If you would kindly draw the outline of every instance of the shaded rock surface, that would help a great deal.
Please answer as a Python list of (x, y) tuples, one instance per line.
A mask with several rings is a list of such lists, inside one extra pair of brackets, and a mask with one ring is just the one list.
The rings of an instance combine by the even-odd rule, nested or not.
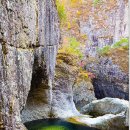
[[(33, 0), (29, 1), (25, 0), (17, 0), (19, 1), (11, 0), (12, 1), (1, 0), (0, 3), (0, 129), (11, 130), (24, 130), (23, 126), (21, 122), (21, 110), (22, 112), (22, 117), (23, 121), (27, 121), (35, 119), (42, 118), (47, 116), (44, 106), (44, 104), (50, 104), (51, 96), (51, 91), (52, 87), (50, 81), (52, 81), (54, 75), (55, 61), (59, 40), (60, 35), (59, 32), (59, 22), (55, 4), (53, 0), (43, 0), (45, 1), (39, 0), (37, 1)], [(42, 106), (42, 108), (37, 110), (35, 102), (39, 107)], [(42, 111), (42, 115), (39, 114), (38, 111)], [(39, 101), (37, 97), (42, 100)], [(50, 111), (50, 108), (46, 110)], [(27, 98), (29, 93), (29, 98)], [(34, 95), (35, 99), (33, 97)], [(46, 99), (46, 101), (43, 100)]]
[[(128, 86), (129, 79), (128, 72), (123, 71), (120, 66), (114, 63), (111, 57), (109, 57), (103, 56), (105, 57), (97, 58), (96, 60), (88, 62), (86, 68), (89, 71), (95, 74), (97, 78), (93, 79), (93, 84), (95, 92), (95, 96), (99, 99), (106, 97), (108, 97), (119, 98), (128, 100), (129, 96), (129, 84)], [(116, 58), (121, 58), (125, 60), (128, 60), (127, 57), (118, 57)], [(126, 66), (128, 65), (127, 63)]]
[(77, 109), (79, 110), (87, 104), (88, 104), (94, 100), (96, 100), (95, 93), (94, 92), (94, 88), (91, 82), (86, 80), (82, 80), (82, 81), (75, 83), (73, 87), (73, 99)]
[[(33, 73), (32, 74), (31, 86), (26, 103), (26, 105), (22, 111), (21, 114), (22, 121), (25, 122), (34, 120), (38, 119), (47, 118), (49, 117), (51, 101), (50, 103), (50, 95), (51, 97), (50, 92), (50, 87), (48, 83), (48, 78), (46, 74), (47, 72), (45, 64), (43, 57), (40, 56), (38, 55), (39, 49), (36, 49), (34, 53), (35, 57), (34, 59), (34, 63), (32, 69)], [(39, 63), (39, 56), (44, 61), (41, 61)], [(41, 51), (45, 49), (43, 48), (41, 48)], [(42, 51), (42, 56), (44, 56), (43, 52)]]

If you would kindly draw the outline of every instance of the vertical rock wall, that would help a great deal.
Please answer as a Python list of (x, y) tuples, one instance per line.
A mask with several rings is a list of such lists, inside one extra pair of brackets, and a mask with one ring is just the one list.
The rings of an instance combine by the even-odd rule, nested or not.
[[(25, 129), (21, 122), (20, 113), (24, 108), (26, 103), (27, 98), (31, 87), (31, 82), (35, 84), (37, 83), (31, 80), (34, 79), (34, 73), (38, 73), (37, 69), (41, 68), (41, 72), (45, 74), (41, 76), (41, 81), (43, 86), (47, 86), (49, 92), (50, 88), (48, 78), (52, 79), (54, 74), (55, 62), (56, 54), (59, 41), (59, 25), (57, 13), (55, 6), (54, 0), (30, 0), (32, 1), (24, 0), (0, 0), (0, 129), (9, 130), (21, 130)], [(39, 87), (39, 83), (35, 86), (35, 87)], [(50, 98), (48, 96), (48, 101)]]
[(92, 72), (96, 77), (93, 81), (93, 83), (95, 91), (96, 98), (100, 99), (101, 98), (107, 97), (122, 98), (128, 100), (128, 95), (129, 95), (128, 91), (129, 87), (128, 80), (129, 75), (128, 72), (128, 51), (126, 50), (112, 50), (111, 48), (111, 52), (106, 56), (107, 55), (97, 55), (99, 54), (98, 50), (99, 50), (106, 46), (110, 46), (124, 38), (128, 38), (129, 37), (128, 28), (128, 0), (121, 0), (107, 1), (103, 0), (98, 3), (92, 6), (91, 13), (86, 21), (80, 21), (80, 30), (81, 34), (85, 34), (87, 37), (86, 44), (86, 48), (85, 52), (87, 57), (86, 70)]
[(95, 5), (92, 9), (91, 14), (86, 22), (84, 21), (80, 21), (80, 30), (81, 34), (86, 34), (87, 38), (86, 43), (86, 54), (92, 56), (96, 56), (97, 54), (97, 49), (99, 48), (103, 48), (104, 46), (111, 45), (123, 38), (126, 37), (128, 37), (128, 0), (116, 0), (114, 1), (102, 1), (102, 3)]

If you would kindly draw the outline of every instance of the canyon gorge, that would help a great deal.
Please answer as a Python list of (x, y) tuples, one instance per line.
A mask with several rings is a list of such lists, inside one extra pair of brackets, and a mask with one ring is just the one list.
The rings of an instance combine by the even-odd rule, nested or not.
[[(128, 57), (128, 0), (122, 0), (99, 1), (87, 0), (80, 1), (59, 0), (0, 0), (0, 130), (27, 130), (24, 123), (41, 119), (46, 119), (51, 118), (62, 119), (75, 124), (80, 124), (104, 130), (128, 130), (129, 101), (129, 86)], [(65, 10), (67, 14), (63, 14)]]

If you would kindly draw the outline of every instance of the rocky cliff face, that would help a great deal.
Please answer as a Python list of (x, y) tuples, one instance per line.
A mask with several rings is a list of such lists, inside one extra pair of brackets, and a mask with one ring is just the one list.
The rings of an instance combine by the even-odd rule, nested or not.
[(56, 72), (55, 77), (55, 84), (53, 90), (53, 106), (55, 114), (58, 117), (64, 117), (62, 118), (68, 117), (80, 115), (80, 114), (77, 110), (77, 109), (79, 110), (84, 106), (94, 100), (96, 100), (94, 92), (94, 88), (92, 84), (91, 85), (91, 81), (88, 76), (87, 78), (85, 77), (88, 74), (84, 72), (83, 72), (82, 68), (78, 65), (79, 59), (76, 55), (72, 55), (72, 54), (66, 52), (62, 52), (62, 50), (59, 50), (59, 52), (57, 56)]
[(92, 7), (91, 10), (91, 14), (87, 20), (80, 20), (80, 33), (82, 34), (86, 34), (87, 38), (86, 43), (86, 54), (92, 56), (96, 56), (97, 54), (97, 49), (99, 48), (103, 48), (104, 46), (111, 45), (118, 41), (122, 38), (124, 37), (128, 37), (128, 0), (116, 0), (114, 1), (101, 1), (97, 4)]
[[(97, 98), (112, 97), (122, 98), (128, 100), (128, 61), (128, 51), (124, 49), (125, 50), (120, 50), (112, 49), (113, 53), (108, 56), (99, 56), (98, 50), (106, 46), (110, 46), (119, 41), (123, 38), (127, 38), (128, 36), (128, 1), (126, 0), (119, 0), (117, 1), (101, 1), (93, 6), (91, 10), (91, 14), (88, 19), (83, 21), (81, 19), (80, 24), (80, 32), (86, 35), (87, 37), (86, 44), (86, 48), (85, 52), (87, 57), (87, 64), (86, 69), (89, 71), (94, 73), (97, 77), (93, 80), (93, 84), (95, 89), (95, 94)], [(93, 60), (89, 60), (91, 59), (95, 59), (95, 61)]]
[[(51, 102), (51, 88), (52, 90), (51, 82), (54, 76), (55, 60), (60, 36), (59, 31), (59, 25), (57, 13), (54, 0), (39, 0), (37, 1), (33, 0), (29, 1), (25, 0), (17, 0), (19, 1), (11, 0), (12, 1), (5, 0), (1, 0), (0, 3), (0, 129), (11, 130), (21, 130), (25, 129), (21, 122), (20, 114), (22, 111), (22, 117), (23, 121), (36, 119), (42, 117), (47, 116), (50, 110), (49, 106)], [(44, 110), (38, 115), (38, 109), (33, 110), (36, 105), (35, 103), (41, 107), (45, 106), (46, 107), (41, 109)], [(48, 107), (47, 112), (43, 111)]]
[[(112, 58), (108, 57), (102, 57), (94, 61), (87, 64), (86, 69), (90, 71), (96, 75), (96, 77), (93, 81), (93, 85), (95, 90), (95, 94), (98, 99), (104, 98), (107, 97), (119, 98), (127, 100), (129, 99), (129, 82), (129, 78), (128, 73), (123, 70), (116, 64), (114, 64)], [(120, 57), (120, 60), (124, 58), (122, 57)], [(118, 56), (117, 58), (119, 58)], [(126, 58), (128, 58), (127, 56)]]
[[(123, 39), (127, 39), (128, 35), (128, 0), (112, 0), (108, 1), (104, 0), (88, 0), (74, 1), (70, 2), (69, 0), (63, 0), (66, 2), (65, 6), (67, 14), (67, 21), (66, 23), (62, 28), (63, 45), (67, 44), (67, 38), (70, 37), (75, 37), (75, 39), (81, 43), (79, 48), (80, 52), (83, 52), (83, 59), (82, 57), (83, 62), (86, 62), (86, 69), (88, 72), (92, 72), (96, 77), (93, 81), (93, 85), (95, 90), (95, 94), (97, 98), (110, 97), (116, 97), (121, 98), (128, 99), (128, 61), (128, 51), (124, 50), (112, 50), (114, 53), (109, 56), (99, 56), (99, 51), (106, 46), (108, 48), (117, 43)], [(77, 93), (81, 91), (79, 88), (75, 91), (74, 99), (77, 103), (79, 99), (79, 104), (81, 103)], [(91, 58), (95, 60), (92, 61)], [(81, 89), (85, 91), (85, 87), (84, 89)], [(84, 97), (86, 97), (85, 94)]]

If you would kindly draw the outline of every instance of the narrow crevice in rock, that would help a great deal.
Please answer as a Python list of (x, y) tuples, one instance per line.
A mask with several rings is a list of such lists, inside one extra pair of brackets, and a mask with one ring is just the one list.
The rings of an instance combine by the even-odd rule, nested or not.
[(3, 41), (1, 43), (2, 46), (8, 46), (13, 47), (17, 49), (22, 49), (26, 50), (31, 49), (35, 49), (40, 47), (44, 47), (44, 45), (30, 45), (26, 47), (19, 47), (21, 46), (18, 47), (11, 44), (8, 44)]

